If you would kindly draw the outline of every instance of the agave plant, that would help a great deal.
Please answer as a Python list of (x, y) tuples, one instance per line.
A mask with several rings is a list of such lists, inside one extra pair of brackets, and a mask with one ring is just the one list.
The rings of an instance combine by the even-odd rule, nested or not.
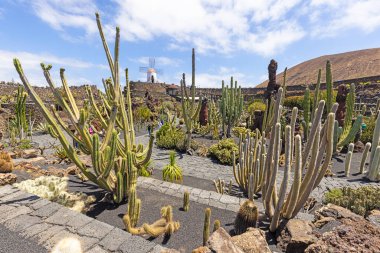
[(171, 151), (170, 154), (169, 158), (170, 162), (169, 164), (165, 166), (162, 172), (163, 174), (163, 180), (168, 181), (175, 182), (182, 182), (183, 178), (182, 174), (182, 170), (176, 163), (175, 154), (177, 154), (173, 151)]

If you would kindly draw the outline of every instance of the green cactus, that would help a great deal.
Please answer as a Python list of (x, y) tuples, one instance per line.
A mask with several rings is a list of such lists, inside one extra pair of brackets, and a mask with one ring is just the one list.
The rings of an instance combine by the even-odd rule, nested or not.
[(194, 122), (199, 116), (199, 111), (200, 113), (202, 99), (200, 97), (198, 103), (196, 103), (195, 98), (195, 51), (193, 47), (192, 52), (192, 80), (190, 89), (191, 95), (191, 99), (188, 94), (186, 84), (185, 75), (184, 73), (181, 82), (181, 99), (182, 111), (186, 128), (187, 133), (186, 144), (186, 150), (190, 150), (191, 138), (194, 126)]
[[(18, 59), (14, 59), (14, 65), (26, 89), (41, 110), (49, 126), (49, 132), (58, 139), (70, 159), (88, 179), (96, 184), (101, 188), (112, 193), (114, 202), (118, 203), (127, 198), (131, 183), (135, 183), (135, 176), (130, 174), (135, 169), (140, 170), (150, 159), (153, 143), (153, 136), (149, 142), (149, 146), (145, 149), (140, 145), (136, 147), (128, 76), (128, 72), (126, 68), (126, 95), (122, 96), (119, 73), (119, 52), (120, 30), (116, 27), (116, 37), (114, 57), (112, 57), (105, 38), (99, 15), (95, 14), (100, 35), (109, 65), (112, 78), (103, 80), (105, 94), (99, 93), (104, 108), (100, 109), (94, 98), (93, 92), (89, 87), (86, 89), (89, 100), (81, 109), (77, 106), (64, 75), (64, 69), (60, 69), (60, 74), (64, 95), (57, 89), (50, 74), (51, 65), (41, 64), (44, 75), (52, 91), (56, 101), (69, 117), (70, 122), (74, 127), (76, 134), (71, 131), (55, 110), (50, 111), (32, 87), (26, 77)], [(93, 170), (89, 170), (80, 159), (70, 141), (65, 136), (64, 132), (79, 144), (79, 148), (84, 154), (91, 155), (93, 162)], [(100, 141), (96, 133), (92, 137), (88, 130), (91, 123), (89, 122), (90, 110), (95, 114), (91, 116), (97, 118), (105, 132), (104, 138)], [(124, 138), (118, 138), (121, 133)]]
[(131, 222), (131, 226), (134, 227), (137, 225), (140, 216), (141, 200), (137, 198), (136, 191), (135, 187), (132, 187), (130, 190), (128, 198), (128, 215), (130, 218)]
[(354, 144), (352, 143), (350, 143), (348, 147), (348, 150), (347, 155), (345, 161), (345, 176), (348, 177), (350, 176), (350, 172), (352, 156), (354, 148)]
[(369, 151), (371, 147), (371, 143), (369, 142), (367, 142), (365, 146), (365, 148), (362, 155), (360, 166), (360, 173), (363, 174), (365, 169), (365, 165), (368, 155)]
[(170, 162), (169, 164), (165, 166), (162, 172), (163, 178), (164, 181), (177, 182), (182, 182), (183, 178), (182, 174), (182, 170), (176, 163), (175, 157), (176, 153), (173, 151), (171, 151), (169, 157)]
[(320, 91), (321, 75), (322, 71), (320, 68), (318, 72), (317, 82), (315, 87), (313, 103), (312, 102), (311, 117), (311, 121), (313, 121), (316, 108), (319, 101)]
[(331, 65), (330, 61), (327, 61), (326, 64), (326, 88), (327, 94), (326, 109), (327, 113), (331, 112), (332, 107), (334, 102), (333, 101), (333, 82)]
[(380, 179), (379, 172), (380, 174), (380, 113), (378, 113), (377, 116), (375, 128), (373, 132), (372, 145), (370, 156), (369, 169), (367, 173), (367, 178), (372, 181), (376, 181)]
[(220, 228), (221, 226), (221, 224), (219, 220), (217, 218), (214, 222), (213, 231), (214, 232)]
[(203, 245), (205, 246), (210, 234), (210, 222), (211, 210), (210, 208), (206, 208), (205, 211), (204, 227), (203, 230)]
[(305, 90), (304, 98), (303, 103), (303, 121), (302, 121), (304, 132), (305, 139), (307, 140), (308, 135), (309, 133), (310, 119), (310, 90), (308, 86), (307, 86)]
[(18, 86), (17, 93), (15, 108), (15, 120), (16, 128), (20, 138), (20, 140), (24, 140), (24, 135), (28, 128), (26, 117), (26, 104), (27, 94), (24, 90), (23, 86)]
[(246, 200), (241, 206), (236, 216), (234, 224), (234, 230), (236, 235), (242, 234), (242, 233), (246, 232), (249, 227), (255, 227), (257, 226), (258, 216), (258, 209), (254, 202), (250, 200)]
[(233, 78), (231, 76), (230, 87), (224, 85), (224, 81), (222, 81), (222, 97), (220, 103), (220, 109), (222, 117), (222, 123), (223, 135), (230, 139), (231, 133), (232, 128), (236, 125), (242, 113), (243, 109), (243, 96), (241, 92), (241, 87), (237, 85), (237, 81), (234, 82)]
[(183, 209), (186, 213), (188, 211), (190, 206), (189, 195), (190, 195), (188, 191), (185, 191), (184, 194), (183, 205)]

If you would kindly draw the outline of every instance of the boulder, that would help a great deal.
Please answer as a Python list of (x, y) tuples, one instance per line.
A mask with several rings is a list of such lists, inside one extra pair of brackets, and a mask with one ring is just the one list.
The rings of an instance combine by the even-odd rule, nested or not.
[(232, 242), (246, 253), (271, 253), (271, 250), (270, 250), (266, 240), (264, 231), (258, 228), (248, 228), (247, 232), (244, 233), (240, 235), (232, 237)]
[(41, 156), (37, 156), (39, 157), (32, 158), (27, 161), (30, 163), (40, 163), (46, 161), (46, 158)]
[(17, 180), (17, 175), (16, 175), (12, 173), (0, 173), (0, 186), (3, 186), (8, 184), (12, 184), (16, 182)]
[[(319, 230), (321, 234), (316, 242), (308, 247), (305, 252), (309, 253), (330, 252), (380, 252), (380, 227), (368, 221), (363, 217), (353, 213), (347, 209), (331, 204), (329, 204), (316, 211), (316, 222), (321, 226)], [(326, 222), (321, 222), (321, 220), (328, 221)]]
[(367, 217), (367, 221), (368, 220), (372, 223), (380, 227), (380, 210), (372, 210)]
[(202, 246), (200, 247), (199, 247), (193, 250), (192, 253), (212, 253), (212, 252), (208, 247)]
[(355, 141), (354, 148), (353, 152), (355, 153), (359, 153), (358, 152), (360, 153), (364, 151), (365, 146), (361, 141), (357, 141), (356, 143)]
[(245, 253), (241, 249), (232, 242), (231, 237), (231, 236), (221, 227), (211, 234), (206, 244), (206, 245), (212, 252), (219, 253), (227, 253), (225, 252), (232, 253)]
[(280, 231), (280, 235), (278, 236), (277, 241), (278, 242), (277, 247), (282, 249), (284, 252), (291, 253), (303, 253), (306, 248), (310, 245), (317, 241), (317, 237), (313, 233), (313, 226), (311, 222), (305, 220), (297, 219), (290, 219), (286, 224), (282, 230)]
[(27, 150), (23, 150), (22, 154), (22, 158), (27, 159), (29, 159), (34, 158), (38, 156), (38, 151), (35, 149), (25, 149)]

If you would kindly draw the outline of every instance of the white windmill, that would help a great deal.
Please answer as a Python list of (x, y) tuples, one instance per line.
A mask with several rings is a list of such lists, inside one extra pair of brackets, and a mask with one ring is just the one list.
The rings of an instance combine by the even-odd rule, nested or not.
[(155, 68), (155, 58), (149, 58), (149, 67), (140, 67), (140, 72), (148, 74), (147, 75), (147, 79), (146, 79), (148, 83), (158, 83), (157, 74), (161, 74), (162, 72), (162, 70), (158, 69)]

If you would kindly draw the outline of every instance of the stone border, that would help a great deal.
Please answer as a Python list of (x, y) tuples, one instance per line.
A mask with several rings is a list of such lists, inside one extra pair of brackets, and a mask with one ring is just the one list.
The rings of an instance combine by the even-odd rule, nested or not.
[[(190, 193), (190, 201), (192, 201), (200, 204), (204, 204), (209, 206), (234, 212), (238, 212), (240, 205), (246, 201), (246, 198), (241, 198), (232, 196), (225, 194), (220, 194), (215, 191), (204, 190), (192, 187), (169, 182), (156, 179), (148, 177), (138, 177), (138, 186), (143, 188), (152, 190), (183, 199), (184, 192), (187, 191)], [(262, 203), (257, 201), (254, 203), (258, 206), (259, 210), (264, 210)]]
[(63, 238), (70, 237), (79, 239), (84, 253), (104, 253), (109, 252), (138, 253), (158, 253), (166, 249), (160, 245), (149, 241), (139, 236), (132, 235), (125, 231), (82, 214), (71, 210), (59, 204), (22, 191), (17, 188), (7, 185), (0, 188), (0, 223), (9, 229), (18, 233), (24, 237), (33, 239), (39, 244), (50, 251), (54, 245)]

